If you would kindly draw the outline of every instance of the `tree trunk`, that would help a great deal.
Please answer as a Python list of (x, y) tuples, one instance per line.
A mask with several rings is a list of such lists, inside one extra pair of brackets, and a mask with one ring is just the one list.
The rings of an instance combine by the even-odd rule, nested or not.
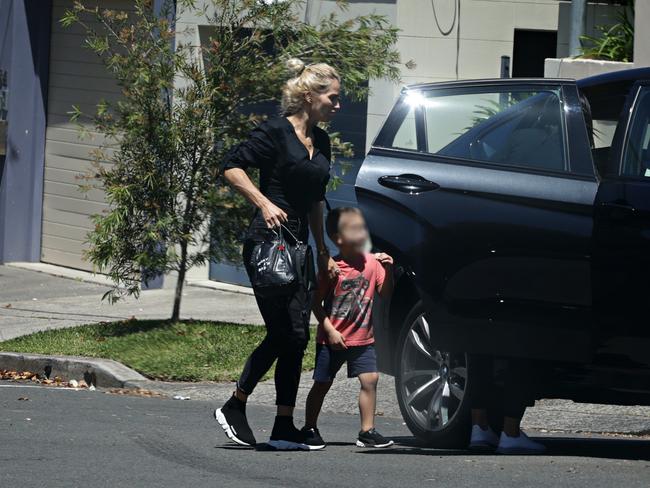
[(181, 250), (181, 258), (179, 268), (175, 292), (173, 309), (171, 319), (172, 322), (178, 322), (180, 315), (180, 310), (182, 295), (187, 264), (187, 243), (184, 242), (180, 244)]

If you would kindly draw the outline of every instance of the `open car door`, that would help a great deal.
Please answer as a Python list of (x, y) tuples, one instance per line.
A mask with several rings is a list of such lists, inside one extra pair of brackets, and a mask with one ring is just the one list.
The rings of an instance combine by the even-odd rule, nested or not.
[(363, 164), (356, 181), (357, 198), (367, 220), (375, 246), (393, 255), (412, 281), (425, 307), (427, 322), (437, 349), (443, 350), (588, 362), (593, 352), (592, 309), (590, 259), (594, 200), (597, 187), (585, 124), (575, 83), (569, 81), (512, 79), (445, 83), (405, 88)]
[(650, 81), (638, 81), (632, 89), (618, 125), (612, 147), (611, 156), (605, 169), (596, 199), (594, 237), (594, 303), (599, 326), (598, 343), (598, 361), (622, 368), (650, 368), (650, 333), (648, 303), (650, 296)]

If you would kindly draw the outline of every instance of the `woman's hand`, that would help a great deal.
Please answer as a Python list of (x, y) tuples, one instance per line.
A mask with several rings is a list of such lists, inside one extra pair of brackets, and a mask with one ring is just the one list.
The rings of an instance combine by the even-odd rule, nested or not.
[(379, 261), (381, 265), (387, 268), (393, 265), (393, 258), (389, 255), (385, 253), (376, 253), (374, 254), (375, 258)]
[(340, 271), (337, 264), (331, 256), (327, 253), (319, 253), (318, 258), (318, 266), (319, 272), (327, 276), (331, 280), (335, 279), (338, 275)]
[(273, 202), (268, 201), (260, 207), (263, 217), (266, 223), (269, 228), (275, 228), (280, 227), (281, 224), (287, 221), (287, 214), (280, 208), (272, 203)]

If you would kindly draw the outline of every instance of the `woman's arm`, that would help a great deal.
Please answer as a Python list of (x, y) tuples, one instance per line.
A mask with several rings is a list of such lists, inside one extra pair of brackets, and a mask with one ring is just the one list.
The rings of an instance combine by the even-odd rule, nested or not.
[(268, 227), (270, 228), (277, 227), (282, 223), (287, 221), (287, 213), (275, 205), (265, 196), (261, 192), (254, 184), (243, 169), (234, 167), (225, 170), (223, 174), (228, 183), (240, 193), (251, 203), (259, 208)]
[(317, 246), (318, 268), (321, 273), (326, 273), (330, 279), (334, 278), (338, 275), (339, 271), (335, 261), (330, 257), (329, 252), (325, 243), (323, 223), (324, 205), (324, 201), (320, 201), (313, 204), (308, 216), (311, 231)]

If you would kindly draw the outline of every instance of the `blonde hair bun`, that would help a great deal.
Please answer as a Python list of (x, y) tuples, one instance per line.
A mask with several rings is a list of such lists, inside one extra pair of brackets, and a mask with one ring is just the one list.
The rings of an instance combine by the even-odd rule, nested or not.
[(305, 100), (305, 93), (312, 92), (323, 93), (328, 89), (333, 80), (341, 81), (336, 69), (329, 65), (324, 63), (318, 63), (306, 65), (301, 59), (293, 58), (286, 61), (286, 66), (288, 70), (292, 75), (286, 82), (282, 91), (282, 100), (281, 102), (282, 112), (285, 116), (294, 114), (300, 111), (303, 107)]
[(301, 75), (307, 65), (301, 60), (297, 58), (292, 58), (286, 61), (286, 67), (289, 73), (291, 78), (297, 77)]

